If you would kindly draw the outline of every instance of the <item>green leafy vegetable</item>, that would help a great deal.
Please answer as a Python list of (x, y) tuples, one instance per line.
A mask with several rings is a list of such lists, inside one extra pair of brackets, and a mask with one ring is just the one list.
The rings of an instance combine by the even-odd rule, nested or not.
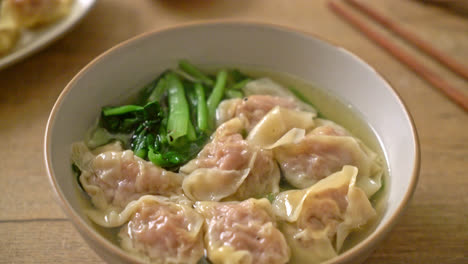
[(132, 137), (131, 142), (131, 148), (134, 152), (134, 154), (141, 158), (145, 159), (147, 157), (148, 151), (149, 146), (154, 145), (155, 139), (154, 134), (159, 130), (159, 126), (161, 122), (158, 118), (155, 120), (146, 120), (141, 123), (135, 131)]
[(159, 102), (151, 102), (142, 107), (142, 106), (133, 105), (129, 105), (114, 107), (103, 107), (101, 115), (101, 125), (106, 129), (111, 132), (116, 133), (129, 133), (135, 129), (143, 121), (149, 119), (157, 119), (160, 112)]
[(156, 101), (160, 101), (162, 98), (165, 92), (166, 88), (166, 82), (164, 78), (163, 78), (159, 80), (151, 93), (146, 101), (149, 103)]
[(221, 70), (215, 76), (216, 82), (212, 81), (213, 76), (203, 73), (197, 67), (182, 59), (179, 63), (180, 70), (166, 71), (144, 87), (135, 103), (113, 107), (103, 107), (97, 129), (93, 130), (87, 141), (89, 147), (94, 148), (108, 143), (114, 140), (120, 140), (140, 158), (148, 160), (157, 165), (166, 169), (175, 170), (196, 156), (206, 143), (214, 129), (215, 114), (216, 109), (223, 98), (233, 98), (244, 97), (241, 89), (250, 78), (237, 70)]
[(198, 127), (201, 131), (206, 132), (208, 131), (209, 118), (208, 111), (205, 94), (203, 85), (199, 84), (195, 84), (195, 90), (197, 98), (198, 103), (197, 112), (197, 121)]
[(140, 105), (144, 105), (151, 101), (149, 99), (154, 91), (156, 87), (164, 77), (167, 72), (168, 71), (166, 71), (161, 74), (155, 79), (146, 85), (140, 90), (136, 99), (135, 104)]
[(178, 76), (173, 73), (168, 73), (166, 76), (168, 93), (169, 109), (169, 114), (167, 127), (169, 143), (173, 143), (179, 138), (186, 135), (189, 132), (191, 124), (190, 117), (189, 106), (185, 96), (184, 88)]

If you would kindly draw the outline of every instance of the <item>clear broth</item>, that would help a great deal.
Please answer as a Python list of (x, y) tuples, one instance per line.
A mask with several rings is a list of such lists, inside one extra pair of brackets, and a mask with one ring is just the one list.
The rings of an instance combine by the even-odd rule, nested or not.
[(295, 76), (289, 74), (263, 70), (252, 69), (244, 67), (240, 67), (244, 73), (256, 78), (267, 77), (287, 87), (293, 87), (302, 93), (326, 119), (333, 121), (347, 129), (352, 135), (360, 139), (366, 145), (380, 156), (383, 165), (382, 186), (380, 190), (372, 196), (370, 200), (378, 215), (359, 229), (349, 234), (344, 243), (340, 254), (350, 249), (370, 235), (374, 231), (384, 214), (387, 202), (389, 171), (385, 154), (380, 140), (376, 132), (357, 110), (343, 98), (340, 98), (324, 89), (318, 88), (312, 84)]
[[(381, 157), (384, 170), (381, 189), (369, 199), (377, 213), (377, 216), (359, 229), (351, 233), (344, 242), (341, 253), (353, 247), (372, 233), (380, 221), (386, 208), (388, 189), (388, 182), (389, 172), (388, 167), (382, 146), (378, 136), (373, 129), (357, 110), (343, 99), (331, 94), (324, 89), (320, 89), (310, 83), (289, 74), (276, 72), (265, 70), (252, 69), (249, 67), (236, 67), (246, 74), (255, 78), (268, 77), (277, 82), (287, 87), (293, 87), (302, 93), (316, 108), (325, 118), (333, 121), (344, 127), (354, 136), (360, 139), (371, 149)], [(106, 228), (99, 226), (91, 221), (88, 221), (101, 235), (119, 247), (119, 240), (118, 236), (119, 228)], [(83, 192), (77, 182), (77, 188), (80, 202), (84, 210), (94, 208), (90, 200), (86, 193)], [(136, 90), (134, 94), (130, 94), (121, 98), (120, 103), (130, 103), (135, 99), (140, 90)], [(209, 72), (215, 72), (214, 69), (219, 69), (219, 67), (203, 67), (204, 71)]]

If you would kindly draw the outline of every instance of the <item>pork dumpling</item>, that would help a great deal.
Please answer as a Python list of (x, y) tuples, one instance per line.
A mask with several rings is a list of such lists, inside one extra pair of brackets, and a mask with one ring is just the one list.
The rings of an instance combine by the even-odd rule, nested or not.
[(197, 202), (195, 205), (196, 210), (205, 217), (205, 243), (209, 258), (213, 264), (281, 264), (289, 262), (290, 250), (283, 235), (276, 227), (274, 215), (272, 211), (271, 205), (268, 200), (263, 198), (259, 200), (253, 199), (249, 199), (242, 202)]
[(74, 163), (82, 171), (79, 180), (83, 188), (91, 198), (92, 202), (97, 209), (109, 212), (123, 209), (129, 202), (137, 199), (146, 194), (164, 195), (167, 196), (183, 193), (181, 187), (183, 176), (163, 169), (134, 155), (131, 150), (122, 151), (121, 143), (113, 143), (97, 149), (91, 152), (83, 142), (72, 144), (72, 159)]
[(316, 114), (318, 112), (310, 105), (305, 103), (294, 95), (290, 90), (278, 83), (269, 78), (261, 78), (248, 82), (243, 88), (244, 93), (248, 96), (253, 95), (269, 95), (277, 97), (286, 98), (290, 99), (294, 101), (296, 105), (296, 109), (298, 109)]
[[(300, 102), (291, 97), (281, 97), (269, 95), (252, 95), (241, 99), (232, 99), (221, 102), (217, 109), (217, 124), (219, 125), (235, 117), (241, 118), (245, 125), (246, 130), (249, 131), (271, 110), (276, 106), (291, 109), (302, 109)], [(315, 116), (315, 112), (311, 112), (314, 116)]]
[(211, 142), (206, 145), (201, 151), (196, 158), (180, 168), (180, 172), (187, 175), (183, 182), (183, 189), (185, 194), (193, 200), (216, 201), (233, 199), (242, 200), (252, 197), (260, 197), (270, 193), (275, 193), (279, 192), (280, 171), (273, 157), (272, 151), (259, 148), (247, 142), (241, 134), (244, 129), (243, 122), (238, 118), (234, 118), (218, 127)]
[(19, 26), (29, 28), (39, 26), (53, 22), (69, 14), (73, 0), (3, 0), (3, 9), (14, 18)]
[(203, 217), (200, 215), (190, 206), (175, 203), (164, 197), (147, 195), (142, 197), (137, 201), (132, 202), (126, 210), (126, 215), (128, 223), (122, 227), (118, 235), (120, 239), (121, 248), (151, 263), (166, 264), (195, 264), (204, 255), (203, 234), (202, 236)]
[(331, 122), (315, 128), (302, 139), (296, 143), (285, 144), (274, 149), (275, 158), (280, 163), (281, 169), (287, 181), (296, 188), (306, 188), (312, 185), (331, 174), (340, 170), (345, 165), (352, 165), (358, 167), (359, 171), (358, 184), (366, 193), (369, 197), (375, 193), (381, 186), (381, 177), (383, 172), (381, 162), (377, 154), (372, 151), (359, 140), (349, 135), (347, 131)]
[(336, 256), (340, 251), (344, 241), (350, 232), (364, 225), (377, 214), (376, 213), (366, 195), (361, 189), (356, 186), (357, 168), (352, 166), (344, 166), (342, 170), (323, 179), (307, 189), (286, 191), (277, 195), (273, 203), (273, 209), (278, 219), (282, 222), (281, 228), (292, 250), (291, 263), (301, 264), (310, 263), (320, 263)]

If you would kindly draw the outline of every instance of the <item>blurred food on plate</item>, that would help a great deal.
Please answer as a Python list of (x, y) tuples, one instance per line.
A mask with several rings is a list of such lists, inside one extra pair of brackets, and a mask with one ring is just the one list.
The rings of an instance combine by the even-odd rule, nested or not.
[(0, 7), (0, 56), (6, 54), (13, 49), (19, 38), (23, 30), (32, 30), (53, 23), (69, 14), (73, 0), (2, 0)]

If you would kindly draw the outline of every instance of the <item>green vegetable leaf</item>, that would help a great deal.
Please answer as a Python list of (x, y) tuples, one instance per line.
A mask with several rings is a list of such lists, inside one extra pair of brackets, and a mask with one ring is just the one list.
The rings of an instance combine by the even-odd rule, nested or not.
[(159, 83), (159, 81), (163, 79), (167, 71), (166, 71), (161, 74), (155, 79), (143, 87), (139, 93), (136, 102), (137, 105), (144, 105), (148, 103), (148, 102), (155, 101), (148, 99), (153, 95), (154, 91)]
[(149, 95), (147, 100), (145, 101), (148, 103), (157, 101), (155, 102), (157, 102), (161, 101), (166, 91), (166, 80), (163, 78), (161, 78), (157, 83), (157, 84), (150, 95)]
[(127, 105), (115, 107), (103, 107), (101, 113), (101, 117), (100, 122), (102, 127), (106, 129), (112, 133), (130, 133), (143, 122), (149, 119), (155, 120), (159, 119), (160, 111), (161, 113), (160, 107), (158, 102), (152, 102), (143, 106), (131, 105)]

